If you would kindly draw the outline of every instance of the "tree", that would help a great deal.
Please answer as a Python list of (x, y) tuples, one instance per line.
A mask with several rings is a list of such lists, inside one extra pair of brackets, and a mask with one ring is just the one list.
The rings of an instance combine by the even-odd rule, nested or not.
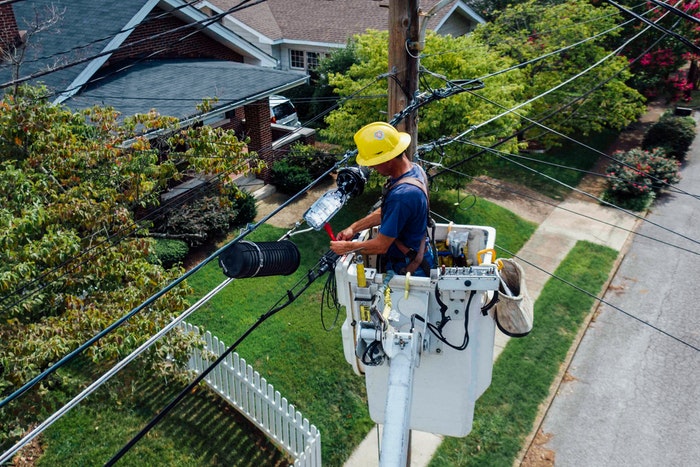
[[(369, 31), (365, 34), (355, 37), (356, 62), (344, 73), (329, 73), (329, 83), (341, 97), (353, 97), (326, 118), (329, 127), (320, 133), (334, 143), (352, 147), (352, 136), (357, 129), (372, 121), (387, 120), (386, 80), (376, 78), (385, 74), (388, 67), (387, 46), (388, 32)], [(419, 143), (434, 140), (443, 136), (453, 136), (503, 113), (503, 108), (488, 103), (487, 99), (509, 108), (517, 104), (523, 91), (521, 72), (515, 70), (510, 73), (496, 75), (489, 78), (484, 88), (476, 93), (462, 93), (443, 100), (431, 103), (420, 110), (418, 124)], [(420, 64), (432, 73), (424, 73), (421, 78), (422, 88), (438, 88), (447, 85), (442, 75), (452, 80), (471, 79), (485, 76), (508, 67), (512, 64), (512, 60), (498, 55), (469, 36), (457, 37), (441, 36), (429, 31)], [(464, 138), (481, 145), (489, 145), (511, 134), (520, 124), (518, 116), (508, 113)], [(447, 147), (442, 162), (447, 164), (465, 159), (471, 153), (478, 152), (472, 145), (453, 145)], [(478, 158), (479, 165), (472, 164), (471, 170), (482, 170), (486, 159)], [(513, 142), (502, 150), (515, 149)]]
[[(6, 395), (121, 317), (180, 275), (180, 269), (167, 270), (147, 260), (153, 252), (153, 240), (144, 237), (148, 230), (138, 223), (134, 211), (158, 204), (159, 195), (169, 179), (180, 177), (179, 165), (210, 173), (247, 170), (255, 156), (243, 152), (245, 144), (227, 131), (205, 127), (180, 129), (175, 118), (162, 117), (155, 112), (125, 118), (120, 122), (117, 113), (108, 108), (95, 108), (76, 114), (64, 107), (51, 105), (41, 97), (47, 94), (44, 88), (20, 87), (16, 94), (7, 94), (0, 102), (0, 229), (0, 359), (0, 394)], [(186, 307), (187, 286), (175, 288), (90, 348), (89, 355), (98, 364), (127, 354), (169, 320), (170, 315)], [(162, 131), (160, 138), (148, 139), (142, 132)], [(153, 149), (154, 142), (161, 146), (161, 150)]]
[[(497, 15), (494, 21), (479, 28), (473, 33), (481, 42), (489, 44), (501, 53), (521, 64), (609, 30), (601, 39), (589, 41), (530, 64), (524, 67), (525, 83), (524, 99), (529, 99), (543, 95), (531, 105), (528, 116), (534, 120), (556, 109), (563, 109), (556, 117), (543, 123), (564, 134), (588, 135), (606, 128), (621, 129), (638, 118), (645, 110), (643, 96), (625, 84), (631, 76), (626, 58), (618, 56), (607, 59), (570, 83), (551, 92), (554, 87), (600, 61), (610, 53), (608, 46), (621, 32), (615, 28), (620, 19), (617, 9), (607, 6), (593, 6), (588, 0), (573, 0), (559, 4), (542, 4), (533, 0), (511, 7)], [(538, 139), (546, 145), (556, 143), (556, 137), (536, 128), (526, 133), (528, 137)], [(562, 107), (577, 97), (584, 97), (574, 105), (567, 108)], [(591, 90), (604, 81), (604, 86), (589, 94)]]

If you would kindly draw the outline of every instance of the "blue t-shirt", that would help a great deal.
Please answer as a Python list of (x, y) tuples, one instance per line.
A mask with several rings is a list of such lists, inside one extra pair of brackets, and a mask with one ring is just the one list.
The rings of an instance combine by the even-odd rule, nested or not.
[[(426, 196), (420, 188), (409, 183), (400, 183), (388, 192), (382, 206), (382, 217), (379, 232), (383, 235), (397, 239), (408, 247), (418, 251), (421, 243), (426, 234), (428, 205)], [(414, 164), (412, 168), (397, 179), (389, 179), (392, 184), (406, 177), (412, 177), (425, 181), (418, 166)], [(388, 256), (404, 257), (399, 249), (392, 243), (387, 253)]]

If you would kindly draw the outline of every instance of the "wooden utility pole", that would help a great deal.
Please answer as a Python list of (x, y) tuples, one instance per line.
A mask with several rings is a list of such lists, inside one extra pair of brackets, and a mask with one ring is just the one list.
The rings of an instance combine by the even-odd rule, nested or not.
[[(412, 46), (419, 41), (419, 32), (418, 0), (389, 0), (389, 29), (388, 70), (393, 76), (388, 79), (388, 114), (390, 119), (399, 111), (404, 109), (411, 101), (418, 87), (418, 54), (412, 51)], [(412, 141), (408, 149), (408, 156), (412, 159), (416, 147), (417, 137), (417, 115), (411, 115), (397, 125), (398, 129), (411, 135)]]

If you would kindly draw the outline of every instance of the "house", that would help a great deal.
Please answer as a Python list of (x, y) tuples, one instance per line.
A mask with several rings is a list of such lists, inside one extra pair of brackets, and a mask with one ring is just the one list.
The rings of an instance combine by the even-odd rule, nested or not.
[[(279, 69), (278, 59), (234, 33), (183, 0), (122, 0), (118, 2), (99, 0), (34, 0), (0, 4), (0, 50), (4, 59), (0, 65), (0, 88), (4, 89), (26, 81), (35, 83), (42, 82), (48, 87), (54, 102), (64, 104), (76, 110), (97, 104), (113, 107), (124, 115), (147, 112), (154, 107), (162, 114), (179, 117), (184, 124), (200, 121), (233, 129), (250, 138), (249, 148), (263, 154), (273, 146), (268, 97), (307, 82), (305, 73)], [(195, 106), (205, 98), (218, 98), (212, 110), (200, 115)], [(13, 49), (23, 53), (21, 60), (14, 61)]]
[[(226, 15), (222, 24), (279, 61), (279, 67), (283, 70), (309, 71), (317, 66), (320, 58), (336, 49), (345, 47), (348, 40), (354, 35), (363, 33), (369, 29), (388, 30), (388, 0), (268, 0)], [(455, 0), (436, 12), (429, 20), (429, 28), (443, 35), (461, 36), (468, 33), (485, 20), (463, 1)], [(236, 4), (238, 0), (205, 0), (196, 4), (207, 15), (221, 14)], [(421, 9), (428, 12), (439, 0), (426, 0), (421, 3)]]

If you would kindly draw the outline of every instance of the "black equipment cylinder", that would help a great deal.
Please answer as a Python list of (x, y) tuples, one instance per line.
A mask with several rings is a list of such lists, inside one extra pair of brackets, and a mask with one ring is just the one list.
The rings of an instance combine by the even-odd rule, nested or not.
[(296, 245), (288, 240), (273, 242), (260, 242), (240, 241), (229, 247), (219, 255), (219, 264), (222, 268), (225, 275), (235, 279), (279, 275), (288, 275), (294, 273), (300, 265), (300, 254)]

